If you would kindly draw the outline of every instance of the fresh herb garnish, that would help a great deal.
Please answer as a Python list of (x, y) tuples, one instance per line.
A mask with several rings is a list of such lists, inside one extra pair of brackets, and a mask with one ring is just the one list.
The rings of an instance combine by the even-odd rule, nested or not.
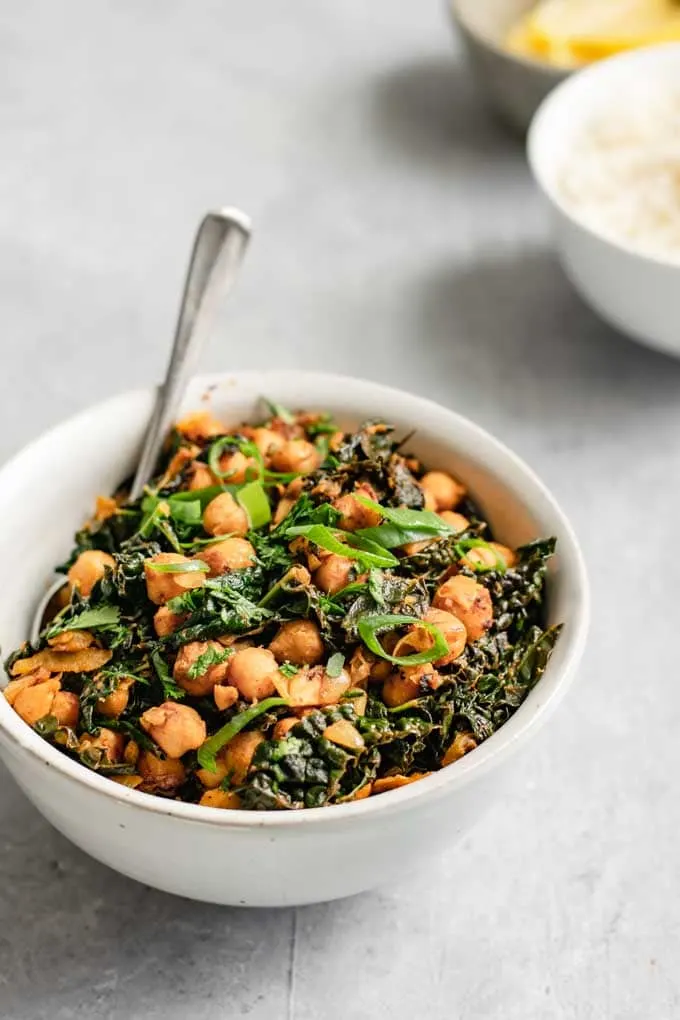
[(206, 562), (196, 559), (179, 562), (162, 562), (164, 563), (153, 562), (149, 563), (148, 567), (156, 572), (163, 573), (181, 573), (202, 572), (206, 573), (210, 570)]
[(103, 630), (110, 629), (118, 625), (120, 618), (120, 610), (117, 606), (109, 604), (103, 604), (94, 608), (86, 609), (65, 621), (58, 620), (46, 631), (46, 638), (50, 639), (63, 632), (75, 630)]
[(199, 678), (205, 674), (210, 667), (221, 664), (229, 659), (233, 654), (233, 650), (229, 648), (218, 649), (211, 645), (205, 652), (201, 653), (195, 661), (188, 668), (187, 673), (190, 679), (194, 680)]

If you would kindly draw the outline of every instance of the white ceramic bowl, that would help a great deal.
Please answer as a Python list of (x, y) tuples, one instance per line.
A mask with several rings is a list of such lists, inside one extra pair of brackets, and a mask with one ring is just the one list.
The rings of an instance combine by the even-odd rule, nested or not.
[(625, 243), (599, 233), (579, 219), (578, 214), (569, 209), (560, 194), (558, 184), (560, 171), (568, 160), (575, 135), (582, 129), (585, 120), (601, 107), (608, 109), (613, 98), (620, 102), (642, 81), (649, 82), (652, 77), (670, 83), (677, 90), (680, 85), (680, 44), (664, 44), (616, 56), (577, 73), (555, 89), (540, 107), (532, 123), (528, 138), (528, 158), (534, 176), (550, 207), (557, 250), (566, 273), (586, 302), (607, 321), (624, 333), (645, 344), (680, 356), (680, 264), (642, 254)]
[[(382, 414), (402, 432), (418, 429), (409, 446), (430, 464), (447, 468), (464, 479), (503, 541), (516, 545), (538, 536), (557, 535), (558, 549), (549, 583), (549, 619), (566, 623), (545, 675), (507, 725), (461, 761), (409, 787), (355, 803), (288, 813), (223, 811), (156, 798), (121, 786), (78, 765), (44, 741), (0, 698), (0, 748), (4, 761), (26, 794), (53, 825), (89, 854), (123, 873), (157, 888), (205, 901), (256, 906), (300, 904), (346, 896), (406, 875), (419, 857), (459, 838), (491, 805), (511, 773), (513, 761), (565, 692), (580, 657), (587, 628), (588, 589), (581, 555), (568, 522), (541, 483), (517, 457), (477, 426), (432, 402), (366, 381), (300, 372), (272, 372), (199, 379), (194, 381), (184, 406), (194, 408), (210, 385), (213, 407), (229, 422), (253, 418), (262, 393), (292, 407), (328, 408), (345, 426)], [(96, 494), (110, 492), (131, 470), (152, 405), (152, 391), (135, 391), (117, 396), (63, 423), (26, 448), (0, 471), (1, 563), (10, 584), (1, 589), (0, 642), (7, 651), (25, 639), (34, 607), (54, 565), (68, 554), (73, 531), (85, 517)], [(50, 497), (35, 499), (37, 488)]]
[(478, 86), (489, 106), (510, 126), (523, 134), (527, 129), (538, 106), (548, 93), (571, 73), (570, 68), (562, 68), (509, 51), (504, 44), (507, 34), (514, 24), (535, 5), (536, 0), (447, 0), (447, 5), (454, 23), (459, 31)]

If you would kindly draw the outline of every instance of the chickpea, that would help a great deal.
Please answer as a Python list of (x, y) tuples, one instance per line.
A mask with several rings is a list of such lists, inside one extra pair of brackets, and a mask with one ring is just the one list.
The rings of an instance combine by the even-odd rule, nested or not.
[(254, 565), (256, 561), (255, 551), (251, 543), (246, 539), (239, 537), (230, 537), (202, 549), (198, 555), (199, 559), (206, 563), (210, 569), (209, 576), (214, 577), (235, 570), (244, 569)]
[(272, 652), (268, 649), (257, 647), (249, 647), (238, 650), (228, 662), (228, 682), (237, 687), (242, 696), (250, 701), (261, 700), (273, 694), (275, 690), (273, 676), (277, 671), (277, 662)]
[(284, 496), (280, 500), (276, 507), (273, 518), (273, 525), (276, 526), (282, 522), (295, 504), (296, 499), (289, 498)]
[(469, 641), (476, 641), (488, 630), (493, 621), (493, 608), (490, 594), (487, 589), (472, 578), (459, 574), (448, 579), (436, 591), (433, 601), (434, 608), (446, 610), (456, 616), (465, 626)]
[(155, 632), (160, 637), (167, 636), (175, 631), (183, 621), (184, 617), (174, 613), (166, 606), (161, 606), (156, 612), (153, 619)]
[(203, 526), (207, 533), (213, 535), (223, 535), (234, 534), (245, 535), (249, 529), (249, 521), (245, 510), (241, 507), (230, 493), (224, 492), (209, 502), (203, 514)]
[(22, 678), (33, 681), (19, 689), (11, 703), (19, 716), (27, 723), (32, 726), (40, 719), (52, 713), (55, 698), (60, 689), (60, 680), (56, 677), (41, 680), (35, 677)]
[(47, 670), (39, 669), (33, 674), (29, 674), (10, 680), (1, 693), (10, 706), (14, 707), (17, 698), (22, 691), (35, 685), (43, 680), (49, 679), (50, 674)]
[(407, 667), (401, 667), (398, 673), (391, 674), (383, 684), (382, 694), (384, 702), (390, 707), (396, 707), (432, 690), (436, 690), (442, 684), (442, 679), (439, 674), (430, 663)]
[(220, 459), (219, 466), (222, 473), (222, 479), (229, 484), (241, 484), (248, 480), (256, 469), (256, 461), (251, 457), (246, 457), (241, 451), (236, 451), (232, 453), (226, 453)]
[(124, 735), (109, 729), (101, 727), (96, 735), (85, 734), (79, 739), (78, 750), (81, 754), (86, 751), (100, 752), (102, 758), (113, 764), (119, 763), (123, 756), (125, 741)]
[(411, 556), (419, 554), (431, 545), (435, 539), (430, 539), (407, 543), (399, 548), (404, 556)]
[(472, 733), (468, 732), (458, 732), (442, 758), (441, 766), (446, 766), (458, 760), (478, 745)]
[(518, 556), (512, 549), (500, 543), (494, 542), (489, 542), (490, 546), (496, 554), (502, 561), (507, 569), (514, 567), (518, 561)]
[(181, 760), (173, 758), (161, 758), (149, 751), (143, 749), (138, 756), (137, 769), (143, 780), (140, 788), (146, 792), (171, 795), (184, 783), (186, 776), (185, 768)]
[(194, 564), (191, 559), (176, 553), (160, 553), (147, 559), (144, 564), (147, 593), (150, 601), (157, 605), (163, 605), (174, 597), (184, 593), (188, 590), (202, 586), (206, 576), (203, 571), (190, 569), (185, 572), (165, 572), (154, 569), (156, 564)]
[(271, 457), (271, 463), (274, 470), (282, 472), (291, 472), (303, 474), (311, 473), (319, 467), (320, 461), (320, 454), (313, 444), (303, 439), (293, 439), (285, 441), (279, 449), (274, 451)]
[(97, 709), (99, 713), (108, 717), (115, 718), (121, 715), (128, 705), (130, 690), (134, 683), (134, 678), (124, 676), (119, 679), (117, 687), (107, 696), (97, 701)]
[(285, 738), (289, 732), (300, 720), (295, 716), (282, 718), (276, 723), (273, 730), (272, 739), (277, 740), (281, 740)]
[(199, 805), (213, 808), (237, 810), (241, 808), (241, 800), (237, 793), (233, 791), (225, 791), (217, 789), (205, 791), (199, 801)]
[(334, 508), (340, 512), (341, 516), (338, 523), (340, 528), (347, 531), (355, 531), (361, 528), (373, 527), (380, 524), (382, 517), (378, 511), (364, 505), (355, 497), (362, 496), (376, 502), (376, 493), (370, 485), (364, 484), (358, 486), (353, 494), (348, 494), (341, 496), (333, 502)]
[(239, 694), (238, 689), (232, 686), (223, 684), (216, 684), (213, 690), (213, 697), (218, 710), (223, 711), (233, 706), (238, 700)]
[(415, 699), (420, 692), (420, 677), (416, 675), (410, 675), (403, 670), (389, 676), (382, 686), (382, 698), (387, 706), (393, 708)]
[(445, 510), (439, 513), (439, 517), (457, 533), (463, 532), (469, 527), (470, 523), (469, 521), (465, 516), (454, 511)]
[[(303, 588), (309, 584), (311, 580), (311, 576), (309, 572), (304, 566), (298, 565), (293, 565), (287, 573), (287, 580), (289, 583), (292, 590), (297, 590)], [(294, 589), (293, 586), (298, 586)]]
[(136, 765), (138, 761), (140, 753), (140, 748), (137, 742), (131, 739), (130, 739), (126, 745), (123, 756), (125, 763), (132, 765)]
[(177, 423), (176, 427), (179, 432), (191, 441), (199, 441), (225, 434), (224, 425), (207, 410), (201, 410), (187, 415)]
[(445, 639), (450, 652), (445, 656), (433, 662), (433, 666), (442, 666), (450, 663), (459, 657), (464, 651), (467, 639), (467, 632), (463, 623), (452, 613), (436, 608), (430, 608), (424, 617), (425, 622), (435, 625), (441, 632)]
[(193, 708), (170, 701), (166, 701), (162, 705), (153, 707), (144, 712), (140, 718), (140, 725), (161, 748), (169, 758), (179, 758), (188, 751), (197, 749), (205, 740), (207, 735), (206, 724), (198, 713)]
[(211, 790), (217, 789), (226, 778), (228, 773), (227, 767), (224, 761), (225, 748), (217, 756), (216, 761), (215, 770), (201, 768), (196, 770), (195, 775), (204, 788)]
[(437, 508), (436, 501), (432, 493), (428, 490), (423, 490), (424, 500), (424, 509), (432, 512), (436, 512)]
[(273, 522), (274, 526), (278, 525), (287, 515), (295, 504), (302, 490), (303, 482), (302, 478), (296, 478), (287, 485), (283, 491), (279, 502), (274, 513)]
[(193, 491), (210, 487), (216, 484), (216, 480), (209, 468), (208, 465), (202, 462), (195, 461), (189, 470), (189, 480), (188, 487), (190, 491)]
[(286, 696), (290, 705), (296, 709), (316, 706), (337, 704), (342, 696), (351, 688), (352, 682), (349, 672), (343, 668), (337, 676), (329, 676), (324, 665), (319, 665), (312, 667), (304, 666), (293, 676), (289, 678), (281, 678), (278, 689), (286, 691)]
[(467, 493), (464, 486), (446, 473), (438, 471), (432, 471), (425, 474), (421, 480), (420, 484), (425, 494), (429, 494), (435, 505), (434, 508), (437, 512), (454, 509)]
[(376, 661), (375, 656), (360, 645), (355, 650), (349, 664), (349, 671), (353, 686), (359, 688), (365, 687)]
[(78, 589), (81, 595), (88, 598), (95, 584), (104, 577), (107, 569), (112, 569), (116, 566), (113, 557), (107, 553), (99, 550), (86, 550), (80, 554), (68, 571), (68, 579), (72, 587)]
[(233, 738), (226, 747), (224, 753), (224, 762), (232, 785), (239, 785), (244, 782), (257, 748), (265, 739), (261, 731), (242, 731)]
[(338, 554), (330, 554), (315, 571), (313, 577), (315, 585), (327, 594), (334, 594), (346, 586), (350, 581), (354, 566), (353, 561)]
[(327, 559), (332, 553), (319, 547), (315, 552), (308, 540), (301, 536), (294, 539), (289, 545), (289, 551), (295, 556), (305, 557), (309, 571), (314, 571), (320, 566), (324, 559)]
[(281, 450), (285, 443), (284, 437), (278, 432), (271, 429), (263, 428), (255, 428), (252, 432), (252, 439), (266, 463), (276, 452)]
[[(212, 640), (191, 642), (181, 647), (176, 658), (173, 670), (173, 677), (176, 683), (193, 696), (200, 697), (211, 693), (216, 684), (221, 683), (225, 680), (228, 668), (225, 650), (219, 642)], [(212, 651), (224, 659), (209, 666), (198, 676), (193, 677), (190, 672), (199, 659)]]
[(296, 620), (282, 624), (269, 646), (271, 651), (279, 662), (287, 661), (297, 665), (314, 665), (322, 659), (325, 650), (318, 625), (310, 620)]

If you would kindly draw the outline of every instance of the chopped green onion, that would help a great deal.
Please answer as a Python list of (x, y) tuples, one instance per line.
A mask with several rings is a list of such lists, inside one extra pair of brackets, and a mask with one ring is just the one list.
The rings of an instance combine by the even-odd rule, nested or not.
[(432, 511), (421, 511), (404, 508), (385, 507), (361, 494), (356, 494), (355, 498), (365, 506), (381, 514), (386, 523), (377, 526), (359, 530), (356, 534), (360, 537), (374, 542), (386, 549), (396, 548), (411, 542), (432, 538), (443, 537), (455, 534), (454, 529)]
[(201, 523), (202, 515), (202, 509), (200, 500), (196, 499), (188, 501), (173, 502), (171, 498), (169, 501), (171, 515), (176, 522), (192, 525), (196, 525)]
[(176, 505), (182, 504), (188, 502), (199, 502), (201, 507), (201, 512), (215, 498), (227, 491), (234, 491), (234, 487), (226, 485), (214, 485), (194, 490), (178, 492), (171, 495), (167, 500), (173, 513)]
[[(398, 560), (391, 553), (377, 546), (372, 542), (365, 542), (353, 535), (319, 524), (293, 526), (285, 531), (286, 537), (304, 537), (314, 544), (331, 552), (357, 561), (367, 567), (388, 567), (398, 565)], [(345, 541), (341, 541), (338, 535), (342, 535)], [(347, 544), (351, 541), (352, 545)]]
[(148, 566), (156, 572), (165, 573), (174, 573), (209, 572), (209, 567), (205, 562), (196, 559), (179, 562), (168, 562), (164, 563), (148, 562)]
[(234, 474), (234, 470), (222, 471), (220, 467), (220, 460), (222, 455), (227, 447), (235, 447), (238, 449), (240, 440), (233, 436), (222, 436), (217, 439), (211, 444), (208, 454), (208, 464), (211, 471), (215, 476), (221, 479), (225, 479)]
[(495, 563), (491, 565), (473, 563), (469, 564), (477, 573), (486, 573), (492, 571), (496, 571), (500, 573), (505, 573), (508, 568), (503, 558), (493, 548), (490, 543), (482, 539), (474, 538), (463, 540), (456, 544), (456, 551), (458, 556), (462, 559), (471, 549), (478, 548), (484, 548), (489, 550), (495, 557)]
[(237, 492), (236, 499), (248, 516), (251, 529), (257, 529), (268, 523), (271, 518), (271, 508), (263, 486), (259, 481), (253, 481), (246, 484)]
[(309, 423), (305, 427), (306, 431), (309, 436), (327, 435), (331, 435), (335, 433), (339, 430), (335, 422), (327, 416), (322, 416), (318, 421)]
[(271, 401), (266, 398), (263, 398), (270, 411), (272, 416), (279, 419), (288, 425), (293, 425), (295, 422), (295, 417), (289, 410), (280, 404)]
[(333, 654), (329, 659), (326, 665), (325, 671), (328, 677), (333, 678), (339, 677), (343, 669), (345, 661), (345, 657), (343, 654), (338, 652)]
[[(440, 630), (435, 626), (415, 617), (401, 615), (377, 614), (368, 614), (359, 619), (357, 626), (360, 637), (369, 649), (375, 654), (384, 659), (397, 665), (410, 666), (428, 663), (444, 657), (448, 654), (449, 650), (446, 640)], [(434, 639), (432, 647), (408, 656), (394, 656), (387, 653), (378, 640), (377, 634), (414, 624), (420, 626), (429, 632)]]
[(242, 730), (257, 717), (276, 707), (287, 705), (287, 700), (279, 697), (271, 697), (252, 705), (247, 709), (235, 716), (202, 744), (198, 750), (197, 755), (198, 764), (212, 773), (217, 771), (216, 757), (220, 750), (225, 746)]

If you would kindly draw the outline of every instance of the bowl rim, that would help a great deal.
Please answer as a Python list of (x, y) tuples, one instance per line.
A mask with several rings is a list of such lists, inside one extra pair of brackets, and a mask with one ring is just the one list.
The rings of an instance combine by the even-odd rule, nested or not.
[(666, 53), (669, 57), (675, 52), (680, 58), (680, 42), (672, 41), (636, 48), (602, 59), (574, 72), (554, 87), (538, 106), (531, 120), (526, 137), (526, 150), (527, 160), (534, 180), (548, 200), (570, 221), (591, 237), (645, 264), (680, 271), (680, 255), (673, 259), (642, 251), (626, 240), (622, 240), (596, 229), (577, 214), (563, 200), (545, 168), (542, 156), (542, 141), (552, 119), (562, 116), (560, 110), (572, 90), (584, 89), (584, 82), (604, 80), (620, 66), (652, 63), (659, 53)]
[[(515, 491), (521, 491), (521, 482), (534, 488), (534, 497), (526, 500), (529, 509), (541, 502), (555, 518), (561, 530), (560, 557), (570, 575), (575, 594), (569, 632), (562, 635), (563, 663), (552, 692), (532, 709), (525, 702), (504, 725), (452, 768), (444, 768), (421, 780), (375, 797), (329, 806), (285, 812), (233, 810), (226, 811), (162, 798), (122, 786), (74, 761), (45, 741), (15, 713), (4, 698), (0, 697), (0, 741), (16, 756), (17, 750), (39, 760), (42, 765), (54, 769), (71, 782), (126, 806), (157, 814), (172, 816), (184, 821), (232, 829), (253, 828), (296, 829), (309, 825), (338, 825), (354, 817), (367, 819), (398, 811), (418, 801), (436, 800), (449, 788), (459, 788), (499, 765), (518, 744), (538, 729), (565, 694), (583, 652), (589, 624), (590, 592), (584, 560), (572, 526), (548, 489), (522, 459), (491, 434), (467, 418), (427, 398), (376, 382), (333, 373), (276, 371), (249, 371), (195, 376), (191, 383), (208, 391), (216, 385), (259, 382), (264, 376), (299, 387), (301, 382), (311, 394), (326, 387), (348, 387), (372, 400), (400, 401), (411, 418), (417, 409), (447, 418), (459, 435), (473, 437), (512, 467), (519, 477)], [(149, 388), (124, 391), (64, 419), (27, 444), (0, 468), (0, 487), (4, 487), (22, 467), (23, 460), (49, 439), (56, 440), (71, 429), (84, 428), (107, 410), (121, 414), (137, 402), (151, 402), (155, 389)]]
[(489, 36), (481, 32), (470, 23), (469, 19), (461, 9), (462, 0), (447, 0), (447, 7), (454, 23), (460, 25), (476, 42), (496, 55), (505, 59), (509, 62), (519, 65), (530, 71), (540, 71), (557, 81), (561, 82), (565, 76), (569, 77), (580, 69), (579, 66), (555, 65), (543, 60), (509, 50)]

